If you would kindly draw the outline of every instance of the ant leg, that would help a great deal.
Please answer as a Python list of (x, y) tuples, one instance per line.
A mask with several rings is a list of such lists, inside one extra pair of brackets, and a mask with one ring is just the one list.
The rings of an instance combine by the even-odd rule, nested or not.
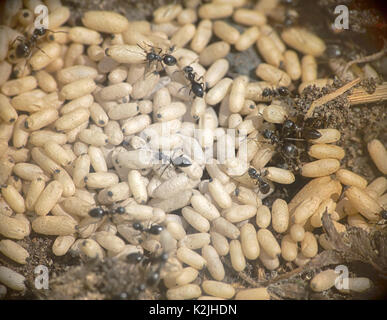
[(38, 46), (35, 47), (40, 50), (42, 52), (47, 56), (50, 58), (51, 58), (45, 51)]
[(66, 31), (61, 31), (63, 30), (54, 31), (49, 29), (45, 29), (48, 31), (52, 33), (69, 33)]
[[(178, 91), (178, 93), (182, 90), (187, 88), (187, 86), (185, 86), (181, 87)], [(191, 90), (190, 91), (191, 93)]]
[(25, 38), (21, 36), (17, 36), (12, 42), (9, 47), (12, 48), (15, 42), (18, 41), (22, 42), (26, 40)]
[[(203, 79), (203, 76), (202, 76), (198, 78), (197, 81), (198, 82)], [(196, 73), (195, 72), (195, 74), (196, 74)]]
[(160, 175), (160, 179), (162, 177), (166, 170), (171, 164), (171, 162), (167, 164), (166, 165), (161, 174)]

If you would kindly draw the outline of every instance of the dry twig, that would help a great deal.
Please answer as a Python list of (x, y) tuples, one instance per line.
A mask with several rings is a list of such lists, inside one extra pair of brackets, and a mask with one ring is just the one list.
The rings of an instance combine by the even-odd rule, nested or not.
[(321, 106), (330, 101), (336, 98), (344, 93), (359, 83), (362, 80), (359, 78), (357, 78), (352, 81), (346, 84), (340, 88), (314, 101), (313, 102), (310, 106), (305, 116), (305, 119), (310, 118), (313, 114), (315, 108)]

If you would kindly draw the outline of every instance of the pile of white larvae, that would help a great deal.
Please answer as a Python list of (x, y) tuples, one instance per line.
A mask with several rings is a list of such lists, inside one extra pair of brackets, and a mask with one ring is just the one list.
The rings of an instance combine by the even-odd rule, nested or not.
[[(340, 132), (334, 129), (322, 129), (320, 138), (313, 141), (309, 154), (316, 160), (301, 167), (302, 176), (313, 178), (288, 204), (282, 199), (275, 200), (271, 209), (262, 204), (262, 199), (273, 192), (273, 183), (290, 184), (296, 181), (293, 172), (268, 165), (276, 146), (258, 141), (263, 124), (284, 123), (290, 110), (281, 100), (265, 105), (270, 99), (261, 97), (263, 89), (283, 86), (294, 88), (292, 81), (300, 81), (299, 91), (311, 84), (322, 87), (332, 80), (317, 78), (316, 58), (325, 51), (324, 42), (309, 31), (294, 27), (284, 30), (280, 36), (267, 23), (267, 16), (276, 11), (277, 1), (260, 0), (255, 8), (247, 9), (245, 0), (218, 0), (205, 4), (188, 0), (185, 8), (178, 4), (157, 8), (153, 21), (131, 21), (116, 12), (98, 11), (86, 12), (82, 19), (83, 26), (70, 27), (65, 25), (72, 13), (57, 0), (27, 1), (6, 1), (4, 25), (0, 27), (0, 253), (17, 263), (26, 264), (30, 253), (17, 242), (33, 233), (56, 236), (52, 249), (56, 257), (78, 252), (82, 259), (112, 257), (124, 260), (129, 253), (140, 252), (155, 255), (168, 251), (170, 257), (161, 272), (168, 299), (271, 299), (268, 288), (242, 288), (235, 284), (224, 282), (226, 275), (222, 257), (229, 256), (234, 271), (242, 272), (249, 261), (266, 270), (275, 270), (280, 267), (280, 258), (302, 267), (320, 251), (329, 248), (325, 234), (317, 236), (312, 231), (321, 226), (322, 213), (327, 209), (338, 232), (344, 232), (347, 224), (369, 230), (370, 224), (380, 220), (380, 214), (387, 205), (387, 178), (381, 177), (368, 184), (366, 179), (339, 166), (345, 150), (333, 144), (340, 139)], [(43, 3), (49, 8), (49, 30), (28, 61), (13, 61), (8, 57), (19, 41), (13, 42), (24, 30), (33, 31), (34, 8)], [(225, 77), (230, 66), (226, 58), (232, 45), (238, 51), (243, 51), (255, 44), (265, 63), (257, 65), (256, 74), (262, 81), (250, 81), (247, 76)], [(160, 47), (165, 54), (174, 46), (171, 53), (177, 60), (177, 66), (165, 66), (166, 76), (161, 77), (144, 63), (146, 52), (136, 45)], [(13, 290), (25, 291), (25, 276), (0, 265), (0, 283)], [(202, 98), (189, 94), (190, 84), (181, 70), (189, 64), (209, 90)], [(379, 140), (369, 143), (369, 154), (382, 174), (387, 174), (387, 152)], [(246, 172), (250, 166), (262, 173), (271, 185), (269, 194), (262, 194)], [(156, 162), (159, 149), (170, 158), (184, 155), (193, 165), (181, 168)], [(89, 216), (89, 210), (99, 206), (106, 208), (124, 206), (127, 213), (95, 218)], [(331, 273), (311, 280), (311, 288), (316, 291), (326, 290), (335, 284)], [(133, 222), (141, 222), (145, 229), (157, 223), (165, 227), (159, 236), (134, 230)], [(351, 290), (363, 291), (370, 287), (370, 281), (352, 279)], [(245, 29), (242, 33), (222, 19), (229, 17)], [(10, 81), (11, 70), (18, 70), (18, 78)], [(5, 295), (6, 288), (0, 284), (0, 297)], [(205, 168), (211, 179), (201, 179)], [(209, 271), (210, 279), (204, 279), (204, 269)], [(220, 102), (218, 114), (212, 107)], [(349, 187), (342, 196), (343, 185)]]

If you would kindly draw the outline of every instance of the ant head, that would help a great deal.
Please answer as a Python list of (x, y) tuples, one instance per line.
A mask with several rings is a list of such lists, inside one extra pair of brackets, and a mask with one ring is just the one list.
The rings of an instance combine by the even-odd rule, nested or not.
[(292, 120), (288, 119), (283, 123), (283, 127), (287, 129), (289, 129), (293, 128), (295, 124)]
[(383, 210), (381, 213), (381, 217), (386, 220), (387, 220), (387, 210)]
[(262, 180), (261, 182), (260, 180), (260, 184), (259, 189), (262, 194), (267, 194), (270, 190), (270, 185), (266, 182)]
[(265, 88), (262, 92), (262, 97), (266, 97), (270, 96), (271, 92), (271, 89), (269, 88)]
[(191, 161), (183, 156), (180, 156), (172, 160), (173, 164), (178, 167), (187, 167), (192, 165)]
[(152, 52), (148, 53), (147, 52), (146, 58), (148, 61), (152, 61), (157, 60), (157, 54)]
[(135, 223), (134, 222), (132, 226), (135, 230), (142, 231), (143, 231), (143, 227), (140, 223), (136, 222)]
[(278, 93), (282, 96), (287, 96), (289, 94), (289, 90), (285, 87), (281, 86), (283, 87), (279, 87), (278, 89)]
[(36, 28), (33, 33), (34, 35), (39, 36), (43, 36), (46, 32), (47, 29), (43, 27), (38, 27), (40, 28)]
[(154, 225), (150, 227), (148, 231), (149, 233), (154, 235), (158, 235), (164, 230), (163, 226), (159, 225)]
[(147, 284), (150, 286), (156, 285), (160, 278), (160, 273), (157, 271), (154, 272), (150, 273), (147, 280)]
[(288, 156), (292, 157), (296, 157), (298, 155), (298, 151), (297, 147), (293, 144), (289, 143), (285, 143), (284, 147), (283, 148), (283, 152)]
[(133, 252), (135, 253), (131, 253), (127, 255), (126, 260), (130, 263), (138, 263), (142, 261), (144, 257), (140, 252)]
[(163, 253), (159, 256), (161, 257), (159, 257), (162, 262), (166, 262), (168, 260), (169, 256), (170, 255), (166, 252)]
[(265, 129), (263, 132), (263, 137), (266, 139), (270, 139), (272, 137), (273, 133), (274, 132), (268, 129)]
[(126, 211), (124, 207), (120, 206), (115, 209), (115, 213), (120, 214), (120, 215), (125, 213)]
[(183, 69), (184, 72), (187, 73), (192, 73), (193, 69), (191, 66), (185, 66)]
[(202, 98), (204, 94), (204, 90), (202, 85), (196, 82), (195, 82), (193, 83), (192, 84), (192, 89), (191, 87), (192, 92), (196, 95), (195, 96)]
[(256, 169), (251, 167), (248, 169), (248, 173), (251, 178), (255, 178), (259, 175)]
[(98, 207), (91, 209), (89, 212), (89, 216), (93, 217), (94, 218), (99, 218), (104, 216), (106, 212), (101, 208), (99, 207)]
[(321, 132), (317, 131), (319, 130), (313, 129), (305, 129), (303, 133), (303, 136), (307, 139), (317, 139), (321, 137), (322, 136)]

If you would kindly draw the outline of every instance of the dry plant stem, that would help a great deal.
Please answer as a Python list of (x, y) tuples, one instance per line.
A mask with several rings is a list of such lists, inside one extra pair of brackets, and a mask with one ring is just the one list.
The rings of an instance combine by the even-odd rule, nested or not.
[[(244, 272), (242, 271), (243, 272), (238, 272), (237, 275), (243, 280), (249, 284), (254, 287), (261, 287), (262, 285), (263, 284), (257, 281), (256, 281), (249, 276)], [(234, 270), (233, 269), (230, 263), (223, 257), (221, 259), (222, 263), (223, 263), (232, 270)]]
[(387, 100), (387, 82), (384, 82), (384, 83), (376, 87), (375, 92), (371, 93), (373, 94), (368, 94), (365, 89), (361, 88), (355, 88), (350, 96), (348, 96), (348, 99), (351, 105), (355, 105), (369, 103), (383, 101)]
[(378, 59), (382, 57), (387, 51), (387, 45), (385, 44), (382, 50), (378, 52), (365, 57), (362, 57), (354, 60), (347, 63), (342, 72), (341, 77), (341, 79), (343, 75), (346, 74), (347, 70), (354, 64), (370, 62)]
[(314, 101), (309, 108), (305, 116), (305, 119), (310, 118), (313, 114), (314, 111), (316, 107), (320, 106), (336, 98), (350, 89), (361, 81), (361, 78), (357, 78), (343, 86), (335, 91), (324, 96)]

